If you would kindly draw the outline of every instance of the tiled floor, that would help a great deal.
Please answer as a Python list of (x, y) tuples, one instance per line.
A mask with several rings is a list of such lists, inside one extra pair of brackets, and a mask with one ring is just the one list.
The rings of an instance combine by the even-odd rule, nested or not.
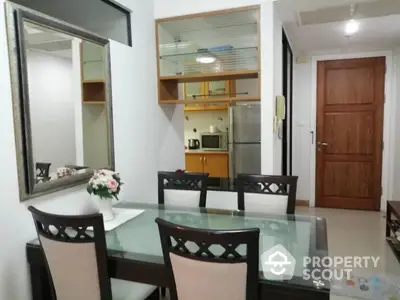
[[(385, 241), (385, 223), (386, 219), (382, 213), (361, 211), (313, 208), (297, 207), (296, 213), (327, 218), (329, 256), (380, 256), (380, 260), (376, 269), (372, 267), (354, 270), (358, 275), (367, 276), (383, 274), (389, 275), (400, 276), (400, 264)], [(352, 298), (340, 297), (332, 295), (331, 300), (337, 300), (354, 299)]]

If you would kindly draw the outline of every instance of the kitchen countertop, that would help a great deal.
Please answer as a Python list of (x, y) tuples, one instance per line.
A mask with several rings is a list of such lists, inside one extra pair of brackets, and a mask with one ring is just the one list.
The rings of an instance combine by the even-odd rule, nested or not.
[(200, 153), (209, 154), (227, 154), (229, 153), (226, 149), (226, 151), (217, 150), (219, 151), (215, 150), (217, 151), (197, 149), (195, 150), (185, 150), (185, 153), (190, 154), (196, 154)]

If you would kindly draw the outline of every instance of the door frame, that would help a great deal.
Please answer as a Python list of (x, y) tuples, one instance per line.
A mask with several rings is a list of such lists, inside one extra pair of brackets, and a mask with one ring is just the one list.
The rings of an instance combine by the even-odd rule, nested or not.
[(386, 211), (386, 203), (388, 199), (392, 199), (393, 191), (393, 164), (390, 164), (390, 161), (394, 161), (394, 150), (395, 138), (394, 125), (396, 114), (396, 105), (394, 97), (396, 89), (394, 84), (396, 75), (393, 69), (393, 51), (377, 51), (371, 52), (326, 55), (316, 56), (312, 56), (311, 65), (311, 76), (312, 80), (310, 126), (310, 134), (314, 133), (310, 145), (310, 174), (309, 178), (310, 182), (310, 207), (315, 207), (316, 203), (316, 149), (315, 145), (316, 139), (317, 94), (317, 65), (319, 61), (347, 59), (379, 57), (385, 57), (386, 61), (385, 88), (384, 118), (383, 133), (384, 149), (382, 155), (382, 178), (381, 176), (382, 193), (380, 207), (380, 211)]

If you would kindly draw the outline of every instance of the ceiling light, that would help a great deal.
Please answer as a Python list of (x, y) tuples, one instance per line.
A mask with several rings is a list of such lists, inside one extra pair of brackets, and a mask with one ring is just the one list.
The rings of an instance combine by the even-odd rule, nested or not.
[(346, 25), (345, 30), (346, 36), (351, 36), (359, 30), (359, 22), (353, 19), (350, 19)]
[(216, 60), (217, 59), (213, 56), (205, 55), (201, 55), (203, 56), (197, 56), (196, 58), (196, 62), (203, 64), (210, 64), (215, 62)]

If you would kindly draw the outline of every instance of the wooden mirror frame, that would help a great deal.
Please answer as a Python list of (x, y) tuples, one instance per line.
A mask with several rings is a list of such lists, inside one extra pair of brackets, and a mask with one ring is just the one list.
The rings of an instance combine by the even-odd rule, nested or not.
[(93, 171), (66, 177), (52, 181), (36, 184), (35, 168), (34, 164), (31, 128), (31, 118), (29, 108), (29, 94), (27, 73), (26, 50), (24, 35), (24, 20), (47, 28), (66, 33), (70, 35), (105, 47), (106, 56), (105, 61), (106, 70), (105, 75), (105, 86), (107, 118), (108, 126), (108, 154), (109, 166), (103, 166), (115, 170), (112, 101), (110, 65), (110, 49), (109, 40), (81, 28), (13, 3), (5, 2), (6, 10), (8, 45), (10, 64), (11, 82), (13, 102), (14, 124), (19, 185), (20, 201), (27, 200), (31, 198), (54, 192), (85, 183), (93, 174)]

